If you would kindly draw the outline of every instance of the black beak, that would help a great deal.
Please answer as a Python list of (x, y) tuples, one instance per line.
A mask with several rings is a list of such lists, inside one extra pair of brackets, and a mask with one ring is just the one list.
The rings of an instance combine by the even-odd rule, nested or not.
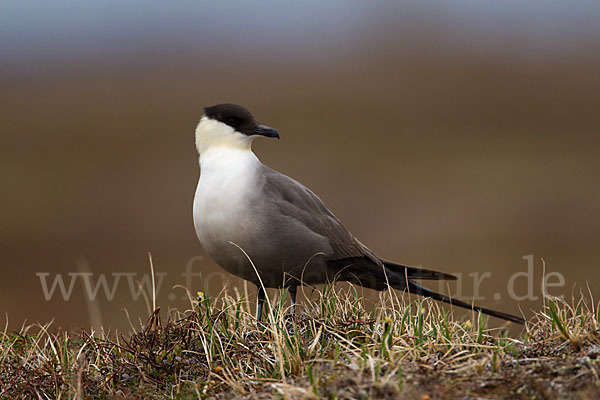
[(273, 128), (264, 125), (260, 125), (254, 129), (253, 134), (255, 135), (259, 135), (271, 138), (280, 138), (278, 131)]

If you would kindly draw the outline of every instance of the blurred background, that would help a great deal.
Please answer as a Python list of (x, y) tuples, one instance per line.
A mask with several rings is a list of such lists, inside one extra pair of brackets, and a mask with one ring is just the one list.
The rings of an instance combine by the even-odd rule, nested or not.
[[(1, 251), (0, 308), (12, 327), (28, 322), (55, 320), (61, 326), (89, 326), (91, 311), (101, 313), (104, 326), (128, 330), (126, 308), (134, 320), (148, 316), (143, 296), (134, 301), (127, 283), (119, 282), (111, 302), (101, 289), (94, 307), (87, 305), (83, 283), (76, 279), (68, 302), (57, 293), (47, 302), (39, 273), (45, 273), (49, 287), (59, 273), (69, 287), (69, 273), (91, 272), (95, 281), (103, 273), (112, 285), (114, 273), (149, 274), (148, 252), (152, 252), (156, 273), (166, 274), (156, 302), (163, 307), (185, 308), (182, 274), (192, 259), (192, 270), (211, 277), (208, 291), (217, 295), (224, 281), (243, 287), (204, 255), (193, 230), (191, 208), (199, 171), (193, 133), (204, 106), (229, 101), (247, 106), (261, 122), (279, 129), (281, 141), (257, 140), (253, 148), (265, 163), (297, 179), (315, 191), (358, 238), (384, 258), (461, 274), (462, 285), (449, 287), (464, 299), (474, 295), (472, 273), (491, 273), (480, 285), (481, 304), (516, 313), (539, 308), (543, 257), (547, 272), (559, 272), (566, 278), (563, 286), (549, 289), (551, 295), (579, 296), (580, 290), (600, 296), (598, 254), (600, 235), (600, 2), (521, 1), (363, 2), (354, 1), (304, 2), (160, 2), (109, 0), (98, 2), (7, 0), (0, 2), (0, 117)], [(515, 273), (528, 271), (526, 255), (533, 255), (533, 297), (518, 302), (510, 298), (507, 283)], [(514, 281), (517, 295), (527, 295), (528, 279), (520, 277)], [(200, 280), (194, 277), (190, 290), (201, 290)]]

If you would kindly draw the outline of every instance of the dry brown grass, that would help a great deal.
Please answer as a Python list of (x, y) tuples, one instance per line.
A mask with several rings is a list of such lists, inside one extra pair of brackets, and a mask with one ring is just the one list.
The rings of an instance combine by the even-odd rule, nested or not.
[(23, 327), (19, 332), (3, 332), (0, 341), (0, 398), (136, 398), (171, 399), (220, 397), (271, 398), (407, 398), (412, 399), (457, 398), (598, 398), (600, 394), (600, 314), (592, 299), (568, 303), (560, 299), (548, 298), (545, 307), (528, 320), (521, 334), (516, 338), (509, 337), (507, 327), (489, 329), (483, 316), (475, 315), (472, 320), (459, 320), (431, 300), (421, 300), (410, 303), (391, 292), (383, 292), (379, 307), (367, 312), (355, 290), (326, 286), (293, 317), (287, 314), (283, 293), (272, 299), (267, 319), (258, 325), (254, 319), (250, 302), (245, 296), (222, 294), (214, 299), (202, 295), (186, 313), (171, 312), (166, 322), (162, 321), (157, 308), (141, 330), (125, 335), (95, 335), (86, 331), (70, 332), (52, 328), (50, 324)]

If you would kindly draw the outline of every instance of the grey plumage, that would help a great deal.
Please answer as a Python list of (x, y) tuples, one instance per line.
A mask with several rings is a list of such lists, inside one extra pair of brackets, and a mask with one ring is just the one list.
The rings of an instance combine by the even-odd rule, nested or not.
[[(389, 286), (519, 323), (524, 321), (518, 317), (468, 304), (429, 290), (417, 284), (413, 279), (457, 279), (445, 273), (397, 264), (379, 258), (351, 234), (338, 219), (313, 192), (295, 180), (260, 163), (250, 150), (251, 138), (257, 135), (278, 137), (278, 132), (258, 124), (247, 110), (229, 104), (210, 107), (198, 126), (196, 136), (202, 170), (194, 205), (194, 220), (199, 239), (207, 252), (227, 271), (261, 287), (261, 281), (265, 288), (289, 287), (294, 305), (296, 288), (300, 284), (312, 285), (336, 281), (347, 281), (376, 290), (383, 290)], [(260, 288), (257, 315), (260, 319), (263, 294)]]

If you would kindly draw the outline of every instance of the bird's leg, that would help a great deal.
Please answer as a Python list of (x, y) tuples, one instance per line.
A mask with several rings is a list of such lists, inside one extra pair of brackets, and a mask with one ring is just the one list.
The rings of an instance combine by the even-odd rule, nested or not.
[(297, 285), (293, 284), (294, 285), (289, 286), (289, 291), (291, 299), (291, 302), (290, 313), (293, 315), (295, 311), (295, 307), (297, 290)]
[(262, 286), (258, 286), (257, 295), (257, 304), (256, 317), (257, 321), (260, 321), (262, 316), (262, 311), (263, 305), (265, 301), (265, 292)]

